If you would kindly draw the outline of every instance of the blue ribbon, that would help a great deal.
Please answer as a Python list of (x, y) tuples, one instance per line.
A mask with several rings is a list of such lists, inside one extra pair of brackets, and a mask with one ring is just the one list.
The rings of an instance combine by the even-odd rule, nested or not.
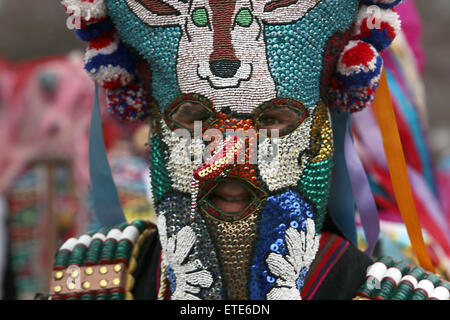
[(347, 123), (349, 119), (349, 113), (343, 112), (342, 113), (334, 112), (332, 116), (334, 143), (335, 151), (333, 157), (334, 165), (331, 184), (329, 202), (329, 208), (331, 216), (339, 229), (343, 234), (353, 245), (357, 246), (357, 234), (355, 218), (355, 201), (353, 195), (345, 157), (345, 137), (347, 129)]
[(96, 84), (94, 105), (92, 112), (89, 135), (89, 165), (94, 213), (101, 227), (106, 227), (116, 225), (126, 221), (119, 198), (116, 187), (114, 183), (110, 167), (107, 157), (104, 143), (98, 99), (98, 87)]

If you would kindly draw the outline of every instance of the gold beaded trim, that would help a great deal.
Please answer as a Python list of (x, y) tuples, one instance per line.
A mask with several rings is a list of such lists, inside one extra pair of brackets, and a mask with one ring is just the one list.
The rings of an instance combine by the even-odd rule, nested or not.
[(331, 123), (330, 121), (328, 108), (325, 104), (321, 102), (318, 106), (316, 111), (314, 115), (314, 123), (311, 130), (311, 153), (314, 157), (309, 161), (312, 163), (316, 163), (321, 161), (325, 161), (332, 157), (334, 151), (333, 148), (333, 135)]
[[(160, 267), (160, 271), (161, 275), (160, 276), (160, 286), (158, 291), (157, 298), (159, 300), (164, 300), (165, 297), (167, 292), (168, 287), (167, 285), (168, 281), (168, 277), (166, 272), (166, 268), (165, 264), (161, 261)], [(163, 259), (163, 254), (161, 254), (161, 259), (162, 261)]]
[(133, 273), (136, 269), (137, 265), (137, 258), (138, 258), (141, 245), (150, 234), (155, 231), (154, 229), (150, 230), (146, 229), (138, 238), (133, 248), (127, 271), (125, 293), (125, 300), (134, 300), (133, 294), (131, 292), (134, 287), (135, 281)]

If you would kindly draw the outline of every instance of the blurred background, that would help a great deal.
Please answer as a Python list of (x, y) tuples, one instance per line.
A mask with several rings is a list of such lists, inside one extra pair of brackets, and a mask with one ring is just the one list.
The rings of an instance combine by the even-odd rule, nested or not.
[[(0, 138), (0, 151), (3, 155), (0, 162), (0, 209), (2, 221), (9, 221), (0, 228), (3, 245), (0, 249), (0, 271), (5, 270), (1, 283), (0, 298), (32, 299), (35, 292), (46, 292), (48, 275), (57, 243), (95, 226), (96, 222), (90, 213), (87, 166), (87, 133), (94, 86), (82, 69), (82, 53), (86, 45), (66, 27), (66, 16), (58, 0), (0, 0)], [(417, 152), (427, 153), (427, 168), (418, 170), (427, 182), (426, 169), (432, 171), (433, 181), (429, 183), (441, 216), (436, 221), (444, 221), (441, 240), (430, 238), (429, 243), (442, 274), (449, 275), (448, 250), (445, 240), (449, 237), (448, 180), (450, 149), (450, 62), (450, 0), (415, 0), (414, 13), (419, 14), (412, 22), (407, 40), (415, 55), (413, 63), (423, 85), (416, 86), (408, 101), (414, 106), (415, 115), (420, 118), (419, 133), (425, 148), (406, 152), (412, 167)], [(124, 208), (129, 220), (140, 218), (154, 219), (149, 188), (145, 125), (125, 125), (102, 111), (103, 127), (108, 154)], [(401, 237), (403, 230), (392, 228), (393, 219), (389, 219), (384, 232), (402, 255), (414, 259), (408, 251), (408, 240)], [(408, 128), (415, 126), (407, 121), (402, 142), (407, 141)], [(56, 116), (46, 116), (51, 108), (60, 110)], [(377, 203), (382, 208), (387, 208), (382, 198), (381, 194)], [(371, 175), (370, 160), (363, 163)], [(379, 177), (374, 173), (373, 180), (375, 190)], [(391, 63), (393, 69), (409, 68)], [(432, 234), (435, 227), (432, 222), (427, 232)], [(417, 18), (421, 26), (417, 27)]]

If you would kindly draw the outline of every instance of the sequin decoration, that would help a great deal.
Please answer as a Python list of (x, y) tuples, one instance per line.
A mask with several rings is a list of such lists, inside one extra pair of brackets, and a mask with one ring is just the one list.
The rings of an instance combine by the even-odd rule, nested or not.
[[(262, 214), (259, 233), (251, 268), (250, 289), (250, 298), (258, 300), (266, 299), (266, 295), (274, 288), (275, 288), (278, 274), (274, 265), (270, 271), (267, 266), (266, 260), (271, 252), (285, 257), (294, 252), (289, 252), (289, 245), (286, 241), (287, 230), (289, 230), (288, 242), (294, 235), (294, 229), (296, 233), (306, 232), (311, 236), (317, 235), (315, 231), (311, 234), (311, 230), (307, 230), (307, 220), (313, 221), (315, 217), (312, 207), (297, 193), (293, 191), (288, 191), (276, 196), (271, 196), (267, 198), (265, 208)], [(302, 268), (295, 273), (299, 276), (295, 279), (295, 283), (301, 283), (303, 280), (298, 278), (306, 272), (300, 272)]]
[(326, 214), (329, 194), (329, 186), (333, 165), (332, 158), (327, 160), (308, 164), (304, 171), (303, 175), (299, 182), (297, 188), (315, 208), (317, 217), (316, 222), (316, 231), (322, 230), (323, 221)]
[[(183, 264), (189, 262), (191, 266), (197, 270), (206, 270), (211, 276), (213, 280), (209, 287), (196, 286), (195, 282), (190, 284), (199, 289), (201, 289), (194, 295), (198, 298), (206, 300), (220, 300), (224, 299), (222, 276), (218, 256), (207, 226), (201, 214), (196, 214), (191, 222), (190, 203), (191, 200), (189, 196), (176, 193), (167, 193), (156, 207), (156, 211), (158, 215), (158, 219), (164, 215), (165, 219), (166, 239), (172, 238), (175, 240), (180, 231), (188, 225), (192, 232), (188, 237), (192, 240), (193, 236), (195, 239)], [(170, 285), (175, 291), (178, 286), (184, 286), (178, 282), (186, 280), (180, 279), (175, 271), (173, 262), (168, 260), (163, 264), (171, 266), (173, 273), (169, 275), (169, 279)], [(159, 233), (164, 232), (161, 224), (158, 228)], [(178, 298), (188, 298), (186, 296)], [(171, 282), (170, 277), (173, 277)]]
[(310, 154), (308, 163), (304, 169), (303, 174), (298, 182), (296, 189), (313, 205), (316, 211), (316, 219), (315, 223), (317, 233), (321, 230), (324, 218), (326, 214), (329, 192), (329, 185), (331, 177), (333, 165), (333, 136), (329, 112), (327, 107), (321, 103), (314, 114), (314, 121), (311, 132), (311, 145), (308, 151)]
[[(159, 229), (164, 252), (164, 263), (174, 299), (273, 298), (299, 298), (305, 275), (314, 256), (326, 209), (332, 165), (333, 141), (329, 114), (321, 99), (328, 103), (362, 108), (371, 99), (381, 64), (375, 49), (384, 48), (391, 36), (380, 40), (381, 31), (362, 30), (355, 50), (347, 45), (362, 2), (388, 8), (400, 0), (313, 0), (291, 1), (230, 1), (104, 0), (111, 23), (105, 22), (77, 33), (93, 43), (87, 56), (92, 63), (86, 66), (109, 88), (110, 107), (124, 119), (147, 119), (149, 115), (145, 105), (154, 99), (161, 112), (180, 94), (201, 95), (211, 102), (211, 113), (217, 116), (211, 126), (219, 129), (255, 127), (257, 122), (251, 115), (260, 104), (284, 98), (300, 101), (308, 108), (300, 125), (277, 140), (280, 149), (278, 158), (269, 160), (259, 156), (257, 164), (232, 165), (208, 179), (207, 183), (191, 184), (193, 169), (200, 163), (191, 163), (191, 155), (204, 147), (204, 142), (177, 135), (167, 121), (156, 119), (157, 133), (151, 139), (151, 167), (153, 192), (160, 223)], [(227, 176), (246, 180), (260, 191), (257, 203), (251, 203), (244, 213), (229, 220), (224, 219), (225, 213), (212, 214), (195, 199), (214, 187), (215, 180)], [(370, 63), (377, 68), (368, 69), (369, 73), (353, 72), (352, 57), (368, 51), (360, 48), (369, 48), (373, 54), (373, 61), (356, 61), (360, 65)], [(134, 64), (144, 60), (148, 65), (147, 75), (151, 80), (141, 78)], [(118, 32), (121, 42), (98, 40), (95, 35), (108, 36), (109, 32)], [(269, 150), (269, 139), (260, 146), (264, 153)], [(88, 0), (96, 7), (102, 0)], [(127, 72), (120, 77), (118, 65)], [(76, 250), (76, 256), (81, 259), (84, 252)], [(369, 86), (359, 87), (363, 79)], [(348, 55), (340, 55), (345, 47)], [(102, 6), (102, 20), (106, 13)], [(349, 93), (342, 89), (356, 90)], [(102, 53), (110, 53), (105, 59)]]
[(167, 148), (161, 140), (158, 135), (153, 135), (150, 141), (151, 150), (150, 155), (150, 163), (152, 190), (154, 201), (156, 205), (162, 198), (164, 194), (171, 190), (171, 184), (172, 184), (167, 167), (167, 163), (166, 159), (167, 155)]
[(328, 160), (333, 156), (333, 133), (330, 118), (330, 114), (327, 107), (321, 103), (316, 110), (314, 114), (314, 120), (311, 131), (311, 144), (309, 150), (310, 156), (309, 163), (315, 163)]
[[(371, 84), (360, 83), (359, 87), (333, 81), (331, 94), (325, 92), (334, 76), (335, 59), (340, 53), (342, 46), (330, 58), (327, 46), (336, 35), (345, 34), (340, 44), (346, 44), (347, 34), (356, 20), (352, 39), (371, 45), (380, 52), (388, 47), (400, 30), (398, 16), (392, 9), (402, 0), (318, 0), (258, 2), (254, 4), (233, 0), (222, 3), (218, 1), (208, 1), (204, 4), (169, 0), (151, 1), (129, 0), (62, 0), (63, 4), (70, 15), (77, 20), (81, 20), (81, 29), (76, 31), (82, 40), (91, 42), (87, 55), (86, 67), (94, 79), (106, 88), (125, 86), (132, 80), (140, 77), (134, 66), (135, 52), (139, 53), (148, 63), (154, 72), (151, 79), (155, 82), (149, 95), (153, 95), (162, 108), (179, 92), (202, 94), (213, 100), (219, 109), (232, 107), (233, 111), (250, 112), (257, 104), (279, 97), (289, 97), (304, 101), (309, 106), (316, 104), (322, 93), (322, 98), (330, 97), (329, 104), (333, 109), (359, 111), (372, 101), (380, 70), (371, 75)], [(129, 50), (119, 41), (106, 44), (103, 37), (111, 37), (116, 31), (116, 27), (127, 46), (135, 50)], [(144, 110), (151, 106), (142, 105), (140, 99), (130, 102), (129, 107)], [(140, 88), (129, 87), (126, 91), (140, 97)], [(127, 119), (137, 120), (132, 113)], [(110, 23), (107, 14), (113, 19), (114, 25)], [(81, 9), (73, 13), (73, 6)], [(361, 77), (357, 71), (356, 82)], [(124, 108), (123, 103), (119, 103), (118, 108)], [(363, 57), (368, 52), (363, 52), (359, 57)]]
[[(302, 175), (303, 170), (308, 160), (305, 151), (309, 148), (312, 119), (310, 116), (295, 130), (291, 133), (277, 139), (266, 139), (261, 143), (258, 156), (258, 167), (262, 178), (268, 187), (270, 191), (273, 191), (292, 186), (295, 186)], [(275, 157), (272, 157), (272, 145), (278, 145), (278, 152)]]
[(200, 157), (191, 162), (191, 155), (203, 153), (204, 145), (202, 141), (198, 139), (191, 139), (191, 136), (185, 136), (179, 135), (168, 128), (164, 120), (160, 120), (161, 128), (164, 143), (168, 146), (167, 153), (167, 167), (172, 183), (172, 188), (180, 192), (189, 193), (191, 192), (191, 185), (193, 174), (193, 170), (201, 164), (202, 159)]
[(211, 273), (207, 270), (203, 268), (201, 261), (189, 261), (188, 257), (197, 239), (197, 237), (192, 227), (185, 226), (173, 236), (169, 238), (167, 234), (166, 218), (164, 214), (160, 214), (158, 218), (158, 228), (160, 240), (163, 251), (163, 263), (169, 267), (169, 282), (172, 278), (171, 289), (172, 292), (171, 299), (176, 300), (200, 300), (198, 294), (202, 288), (209, 288), (213, 281)]
[(248, 279), (250, 272), (250, 266), (258, 228), (260, 215), (260, 209), (245, 219), (231, 223), (223, 221), (216, 220), (206, 215), (204, 216), (214, 240), (222, 267), (226, 294), (224, 298), (234, 300), (243, 300), (249, 299), (248, 285)]
[(314, 259), (318, 249), (320, 236), (316, 236), (315, 231), (315, 226), (313, 220), (308, 218), (306, 221), (306, 230), (297, 231), (295, 227), (289, 227), (284, 238), (286, 249), (286, 255), (278, 253), (271, 252), (267, 258), (266, 261), (270, 274), (274, 275), (274, 285), (265, 297), (269, 300), (301, 300), (300, 291), (304, 283), (304, 279), (307, 273), (309, 267)]

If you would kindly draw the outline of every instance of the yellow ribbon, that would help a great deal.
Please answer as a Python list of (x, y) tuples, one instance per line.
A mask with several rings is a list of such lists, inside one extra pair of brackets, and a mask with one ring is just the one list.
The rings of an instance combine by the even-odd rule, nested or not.
[(406, 163), (401, 142), (389, 89), (385, 71), (384, 68), (382, 74), (373, 105), (375, 113), (381, 133), (386, 157), (390, 175), (397, 204), (408, 233), (412, 247), (416, 255), (421, 266), (430, 272), (434, 272), (434, 268), (425, 245), (417, 212), (413, 198), (407, 171)]

